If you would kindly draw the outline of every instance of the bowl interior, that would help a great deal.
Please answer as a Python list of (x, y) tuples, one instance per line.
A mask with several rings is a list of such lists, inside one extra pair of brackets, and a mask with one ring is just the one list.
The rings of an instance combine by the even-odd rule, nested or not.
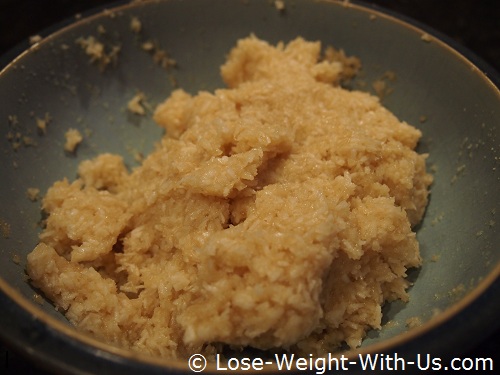
[[(0, 239), (1, 277), (35, 306), (62, 322), (67, 322), (49, 302), (41, 300), (26, 280), (24, 268), (26, 256), (36, 245), (41, 217), (39, 200), (28, 196), (29, 188), (39, 189), (38, 199), (54, 181), (67, 177), (73, 180), (79, 162), (103, 152), (120, 153), (131, 167), (136, 166), (136, 154), (147, 154), (162, 134), (151, 118), (151, 109), (178, 86), (192, 93), (224, 86), (218, 73), (227, 53), (237, 40), (252, 33), (272, 43), (291, 40), (298, 36), (332, 45), (360, 58), (364, 67), (352, 87), (373, 92), (372, 82), (383, 80), (390, 92), (383, 99), (383, 104), (401, 119), (421, 129), (424, 134), (418, 150), (429, 153), (428, 164), (435, 177), (429, 206), (418, 233), (424, 265), (409, 276), (414, 282), (408, 304), (392, 303), (385, 307), (384, 329), (370, 333), (363, 346), (393, 337), (408, 330), (407, 320), (415, 317), (425, 322), (455, 305), (498, 270), (500, 255), (496, 248), (500, 238), (498, 229), (500, 148), (500, 95), (498, 89), (470, 62), (436, 38), (396, 19), (362, 7), (326, 1), (287, 1), (283, 12), (268, 1), (172, 1), (144, 2), (127, 5), (82, 20), (42, 40), (10, 65), (0, 75), (1, 162)], [(102, 42), (108, 53), (120, 45), (116, 61), (103, 67), (91, 62), (77, 41), (91, 36)], [(64, 134), (69, 128), (79, 129), (85, 137), (74, 156), (64, 152)], [(152, 42), (177, 62), (177, 67), (163, 68), (143, 46), (143, 42)], [(137, 116), (126, 110), (127, 102), (139, 92), (143, 92), (150, 107), (146, 116)], [(48, 120), (46, 134), (40, 135), (36, 119)], [(139, 33), (130, 26), (133, 16), (140, 20), (142, 28)]]

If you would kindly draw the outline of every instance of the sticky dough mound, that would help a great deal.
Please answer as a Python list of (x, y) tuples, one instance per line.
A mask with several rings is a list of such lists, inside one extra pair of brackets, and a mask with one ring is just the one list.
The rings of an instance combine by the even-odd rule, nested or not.
[(191, 95), (179, 89), (157, 108), (154, 119), (167, 131), (155, 151), (138, 167), (129, 172), (120, 156), (105, 154), (81, 163), (77, 181), (57, 181), (48, 191), (42, 203), (48, 217), (38, 245), (28, 257), (28, 272), (35, 286), (41, 289), (75, 326), (111, 343), (156, 356), (181, 358), (195, 352), (213, 353), (226, 344), (266, 349), (278, 347), (309, 353), (331, 351), (345, 343), (351, 347), (359, 346), (367, 330), (380, 327), (383, 302), (407, 298), (406, 269), (420, 266), (419, 246), (411, 227), (422, 219), (432, 178), (425, 172), (425, 156), (413, 151), (422, 133), (398, 119), (369, 94), (341, 89), (338, 83), (344, 65), (338, 61), (320, 60), (320, 43), (299, 39), (274, 47), (252, 36), (239, 41), (220, 70), (228, 88)]

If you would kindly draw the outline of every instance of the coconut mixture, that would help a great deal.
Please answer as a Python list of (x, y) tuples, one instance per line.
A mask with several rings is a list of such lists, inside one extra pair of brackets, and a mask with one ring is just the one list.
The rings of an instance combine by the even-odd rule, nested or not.
[(59, 180), (48, 191), (42, 202), (48, 217), (38, 245), (28, 257), (27, 269), (33, 284), (44, 292), (75, 326), (110, 343), (155, 356), (182, 358), (194, 353), (213, 353), (225, 343), (234, 347), (279, 348), (311, 354), (334, 350), (344, 344), (354, 348), (359, 346), (367, 330), (381, 328), (381, 307), (385, 301), (408, 300), (406, 269), (421, 266), (418, 243), (411, 227), (422, 219), (432, 178), (425, 170), (425, 156), (413, 151), (422, 133), (398, 119), (369, 94), (341, 89), (339, 82), (345, 69), (343, 63), (320, 58), (321, 44), (298, 39), (273, 46), (252, 36), (239, 41), (220, 70), (228, 88), (192, 95), (178, 89), (156, 109), (155, 120), (167, 131), (155, 150), (136, 169), (128, 170), (120, 156), (105, 153), (80, 164), (76, 181)]

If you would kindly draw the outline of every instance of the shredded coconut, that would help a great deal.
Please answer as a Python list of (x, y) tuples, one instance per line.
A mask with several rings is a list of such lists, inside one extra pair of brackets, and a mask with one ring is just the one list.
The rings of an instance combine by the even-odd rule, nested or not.
[(421, 135), (420, 131), (397, 118), (381, 105), (377, 97), (339, 87), (343, 63), (320, 58), (321, 44), (298, 39), (273, 46), (252, 36), (239, 41), (220, 70), (228, 88), (192, 95), (179, 89), (155, 110), (155, 120), (167, 131), (156, 150), (130, 172), (119, 155), (103, 154), (80, 164), (76, 181), (59, 180), (47, 192), (42, 205), (48, 216), (38, 245), (28, 257), (27, 270), (32, 281), (79, 328), (116, 345), (157, 356), (181, 359), (193, 353), (213, 353), (225, 345), (266, 349), (280, 347), (295, 352), (320, 353), (338, 348), (344, 343), (354, 348), (360, 345), (368, 329), (380, 329), (383, 303), (397, 299), (408, 301), (406, 269), (421, 266), (418, 243), (412, 227), (422, 219), (432, 178), (425, 170), (425, 156), (413, 151)]

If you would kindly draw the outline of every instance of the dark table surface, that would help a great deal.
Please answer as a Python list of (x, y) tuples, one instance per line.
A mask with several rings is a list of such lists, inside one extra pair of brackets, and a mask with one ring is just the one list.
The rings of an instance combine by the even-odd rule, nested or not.
[[(497, 0), (365, 0), (366, 4), (376, 5), (411, 18), (438, 31), (454, 40), (461, 45), (469, 49), (491, 65), (500, 72), (500, 8)], [(92, 8), (106, 5), (115, 2), (110, 0), (0, 0), (0, 54), (44, 29), (56, 23)]]
[[(459, 47), (470, 51), (499, 73), (500, 71), (500, 8), (497, 0), (368, 0), (365, 3), (395, 12), (410, 18), (447, 36)], [(0, 0), (0, 56), (22, 43), (27, 44), (28, 38), (51, 26), (95, 7), (106, 6), (115, 2), (108, 0)], [(0, 374), (47, 374), (16, 353), (10, 351), (0, 343)], [(467, 355), (471, 358), (486, 357), (498, 359), (500, 351), (500, 332), (493, 332), (491, 336)]]

